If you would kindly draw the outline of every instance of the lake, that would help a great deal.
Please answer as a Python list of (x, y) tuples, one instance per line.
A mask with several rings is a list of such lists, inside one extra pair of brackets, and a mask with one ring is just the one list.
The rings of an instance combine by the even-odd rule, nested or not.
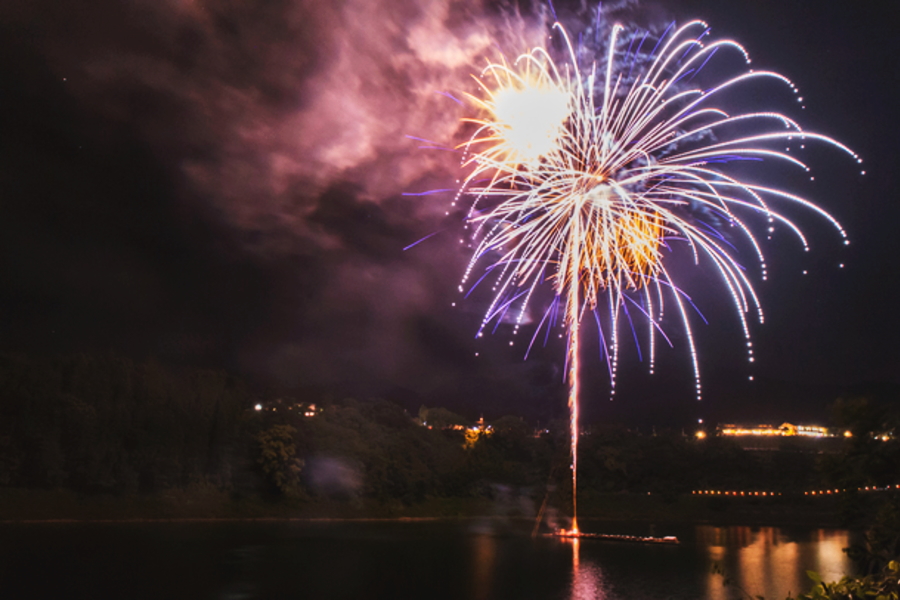
[(583, 521), (584, 531), (679, 537), (680, 545), (650, 545), (582, 539), (530, 538), (528, 523), (488, 519), (422, 521), (313, 521), (0, 524), (0, 598), (168, 599), (177, 598), (230, 600), (282, 598), (352, 600), (382, 599), (551, 600), (728, 600), (742, 596), (736, 588), (723, 586), (723, 576), (711, 573), (714, 563), (749, 594), (777, 600), (809, 590), (806, 570), (818, 570), (826, 580), (837, 579), (853, 567), (842, 550), (852, 542), (848, 530), (757, 527), (674, 526)]

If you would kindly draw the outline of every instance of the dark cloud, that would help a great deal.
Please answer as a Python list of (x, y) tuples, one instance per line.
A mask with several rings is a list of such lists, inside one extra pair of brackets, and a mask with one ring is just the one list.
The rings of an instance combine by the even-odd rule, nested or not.
[[(76, 198), (59, 197), (60, 181), (48, 193), (47, 210), (82, 211), (78, 227), (61, 226), (69, 240), (7, 240), (11, 246), (32, 247), (50, 254), (42, 265), (16, 260), (13, 265), (31, 279), (48, 263), (58, 262), (60, 272), (37, 275), (48, 286), (61, 285), (84, 322), (105, 310), (111, 319), (161, 321), (158, 342), (146, 344), (177, 355), (231, 359), (232, 364), (288, 380), (308, 376), (334, 382), (355, 369), (360, 379), (376, 371), (382, 379), (428, 369), (420, 358), (415, 322), (434, 309), (457, 261), (446, 235), (406, 257), (402, 248), (441, 226), (442, 203), (401, 195), (455, 180), (458, 157), (450, 151), (420, 151), (410, 136), (429, 137), (451, 148), (458, 136), (460, 107), (441, 92), (471, 89), (470, 71), (498, 40), (540, 35), (525, 22), (483, 18), (480, 5), (466, 2), (347, 2), (339, 3), (105, 2), (84, 11), (43, 3), (7, 6), (8, 25), (20, 35), (16, 49), (30, 54), (43, 73), (24, 75), (42, 96), (54, 97), (68, 115), (53, 114), (47, 123), (53, 142), (79, 149), (65, 167), (75, 175)], [(422, 276), (423, 260), (436, 257), (444, 267), (436, 276)], [(127, 181), (152, 180), (151, 187), (135, 196)], [(136, 338), (153, 336), (153, 324), (128, 332)], [(116, 213), (105, 223), (91, 223), (103, 211)], [(41, 159), (55, 176), (63, 165)], [(37, 213), (29, 217), (37, 229), (46, 227)], [(97, 333), (100, 345), (117, 337)]]
[[(406, 136), (427, 137), (451, 146), (459, 128), (460, 106), (438, 92), (471, 89), (470, 73), (498, 39), (515, 38), (520, 46), (529, 35), (524, 19), (512, 26), (481, 17), (478, 3), (414, 1), (355, 1), (336, 3), (302, 2), (241, 3), (181, 2), (112, 3), (100, 23), (89, 22), (99, 12), (72, 13), (67, 28), (49, 33), (46, 47), (58, 76), (68, 75), (70, 92), (103, 119), (128, 123), (181, 178), (190, 191), (203, 198), (224, 222), (246, 236), (244, 242), (262, 254), (326, 248), (335, 241), (309, 221), (326, 191), (335, 182), (356, 184), (360, 197), (373, 202), (450, 178), (457, 160), (452, 153), (415, 151), (419, 143)], [(424, 217), (435, 212), (433, 204), (409, 200), (407, 210)], [(530, 38), (538, 38), (541, 29), (531, 26)], [(83, 39), (90, 30), (94, 41)]]
[[(4, 283), (0, 296), (2, 348), (42, 351), (108, 350), (230, 368), (278, 385), (307, 385), (460, 406), (477, 413), (480, 406), (549, 416), (559, 407), (563, 353), (552, 344), (523, 362), (521, 347), (509, 348), (502, 325), (498, 337), (474, 342), (484, 305), (478, 295), (454, 307), (456, 285), (468, 258), (461, 252), (459, 215), (448, 214), (448, 198), (403, 194), (455, 186), (460, 156), (452, 151), (423, 149), (420, 137), (451, 148), (463, 138), (462, 108), (442, 92), (458, 95), (473, 88), (472, 72), (501, 51), (511, 56), (546, 39), (549, 3), (409, 0), (274, 1), (102, 0), (85, 5), (45, 0), (17, 0), (0, 7), (0, 66), (3, 70), (0, 179), (3, 207), (0, 230)], [(896, 269), (881, 264), (879, 273), (851, 275), (857, 292), (846, 309), (826, 297), (843, 293), (824, 276), (799, 289), (777, 274), (762, 293), (772, 326), (793, 332), (785, 342), (763, 335), (758, 354), (774, 353), (778, 376), (863, 378), (896, 372), (897, 352), (874, 352), (864, 360), (851, 357), (842, 343), (812, 352), (802, 336), (823, 348), (822, 320), (842, 340), (859, 333), (873, 347), (886, 341), (858, 307), (872, 296), (883, 328), (897, 325), (875, 280), (896, 282)], [(740, 37), (778, 68), (772, 49), (792, 48), (791, 39), (771, 43), (761, 9), (749, 9), (754, 31), (741, 30), (741, 14), (705, 5), (702, 16)], [(851, 109), (859, 99), (851, 90), (834, 87), (814, 93), (837, 124), (846, 116), (858, 131), (871, 126)], [(663, 8), (623, 1), (602, 3), (615, 19), (647, 26), (669, 22)], [(719, 364), (731, 358), (722, 348), (741, 341), (706, 330), (701, 368), (715, 382)], [(841, 36), (839, 18), (816, 13), (819, 32), (803, 38), (798, 65), (822, 34), (860, 51), (859, 36)], [(879, 251), (864, 247), (869, 225), (828, 197), (830, 207), (862, 240), (858, 263), (868, 266)], [(872, 199), (893, 186), (886, 178), (861, 193), (851, 184), (839, 191), (873, 212), (883, 209)], [(626, 373), (622, 380), (638, 394), (689, 397), (691, 385), (644, 387)], [(590, 22), (590, 3), (556, 1), (558, 16), (572, 23)], [(675, 373), (689, 372), (682, 344), (670, 358)], [(715, 323), (731, 318), (728, 312), (697, 299)], [(856, 69), (841, 59), (827, 75), (828, 83)], [(895, 105), (883, 93), (875, 105), (883, 114)], [(664, 6), (673, 13), (701, 3), (686, 1)], [(403, 248), (436, 231), (433, 237), (405, 252)], [(802, 321), (802, 311), (815, 312), (817, 321)], [(826, 131), (841, 138), (845, 130), (836, 125)], [(603, 388), (603, 367), (599, 367), (596, 388)]]

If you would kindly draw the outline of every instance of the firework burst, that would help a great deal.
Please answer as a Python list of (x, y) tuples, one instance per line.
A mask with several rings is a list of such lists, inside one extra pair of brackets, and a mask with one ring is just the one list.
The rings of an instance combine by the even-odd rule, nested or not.
[(538, 286), (551, 284), (555, 297), (530, 342), (562, 312), (567, 338), (567, 375), (572, 437), (573, 503), (577, 481), (580, 325), (585, 314), (596, 311), (608, 312), (609, 326), (603, 335), (613, 395), (619, 350), (618, 326), (621, 314), (642, 314), (647, 323), (650, 373), (654, 368), (657, 338), (667, 339), (661, 325), (665, 310), (674, 310), (686, 334), (698, 400), (702, 397), (698, 358), (690, 321), (690, 300), (673, 279), (665, 259), (678, 244), (688, 249), (696, 265), (713, 269), (729, 293), (744, 333), (749, 361), (754, 360), (747, 315), (764, 320), (758, 297), (723, 229), (748, 242), (758, 260), (760, 277), (766, 279), (766, 260), (753, 229), (762, 221), (770, 235), (776, 225), (786, 226), (808, 250), (802, 230), (782, 209), (797, 204), (827, 220), (846, 242), (846, 233), (831, 215), (802, 197), (778, 188), (747, 182), (730, 173), (729, 164), (749, 160), (783, 163), (808, 171), (809, 167), (785, 146), (819, 142), (861, 161), (851, 150), (829, 137), (804, 131), (796, 121), (778, 112), (729, 113), (715, 103), (726, 95), (762, 80), (779, 82), (797, 94), (794, 84), (779, 73), (749, 69), (706, 90), (691, 86), (691, 81), (716, 52), (733, 52), (751, 63), (744, 49), (733, 40), (704, 41), (709, 32), (704, 22), (694, 21), (660, 35), (652, 52), (642, 51), (648, 36), (626, 35), (622, 26), (612, 27), (603, 55), (587, 64), (578, 58), (591, 53), (574, 47), (562, 25), (554, 25), (565, 59), (556, 63), (546, 48), (536, 48), (512, 61), (490, 62), (476, 79), (480, 90), (468, 97), (478, 114), (469, 120), (476, 132), (462, 146), (467, 174), (456, 200), (464, 194), (475, 197), (467, 216), (473, 254), (460, 287), (463, 292), (481, 262), (496, 291), (478, 334), (490, 323), (511, 318), (517, 331)]

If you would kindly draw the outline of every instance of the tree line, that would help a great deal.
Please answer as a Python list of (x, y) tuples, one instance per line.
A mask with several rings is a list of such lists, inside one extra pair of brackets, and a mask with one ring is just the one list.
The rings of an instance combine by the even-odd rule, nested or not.
[[(484, 497), (506, 489), (539, 500), (550, 490), (564, 502), (570, 476), (569, 435), (566, 421), (553, 422), (538, 431), (518, 416), (505, 416), (479, 428), (445, 408), (423, 408), (414, 416), (389, 400), (324, 401), (320, 398), (266, 398), (235, 376), (219, 371), (168, 367), (153, 361), (136, 362), (119, 356), (76, 355), (46, 358), (0, 355), (0, 487), (64, 488), (85, 492), (152, 492), (204, 482), (238, 494), (259, 494), (275, 497), (396, 500), (410, 504), (432, 497)], [(618, 426), (589, 427), (580, 442), (579, 483), (583, 493), (647, 492), (676, 495), (704, 489), (753, 489), (788, 492), (827, 487), (900, 484), (900, 443), (873, 438), (870, 431), (891, 431), (897, 415), (864, 399), (837, 403), (836, 423), (855, 432), (836, 455), (804, 452), (790, 446), (771, 452), (745, 451), (731, 439), (711, 436), (702, 441), (673, 430), (645, 436)]]

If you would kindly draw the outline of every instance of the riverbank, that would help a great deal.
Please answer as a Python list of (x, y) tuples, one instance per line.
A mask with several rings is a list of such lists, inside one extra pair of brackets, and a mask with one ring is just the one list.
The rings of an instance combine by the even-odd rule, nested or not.
[[(82, 494), (66, 490), (39, 490), (0, 488), (0, 522), (71, 521), (210, 520), (315, 519), (411, 519), (488, 517), (532, 520), (540, 507), (528, 498), (430, 498), (414, 505), (366, 500), (339, 501), (288, 499), (273, 501), (258, 497), (238, 497), (210, 486), (198, 486), (187, 489), (176, 489), (154, 494)], [(847, 525), (840, 520), (840, 499), (832, 497), (815, 498), (793, 497), (755, 498), (733, 498), (636, 494), (585, 495), (579, 497), (579, 518), (584, 521), (655, 522), (731, 525), (838, 527)], [(560, 510), (555, 513), (561, 515), (567, 511)]]

